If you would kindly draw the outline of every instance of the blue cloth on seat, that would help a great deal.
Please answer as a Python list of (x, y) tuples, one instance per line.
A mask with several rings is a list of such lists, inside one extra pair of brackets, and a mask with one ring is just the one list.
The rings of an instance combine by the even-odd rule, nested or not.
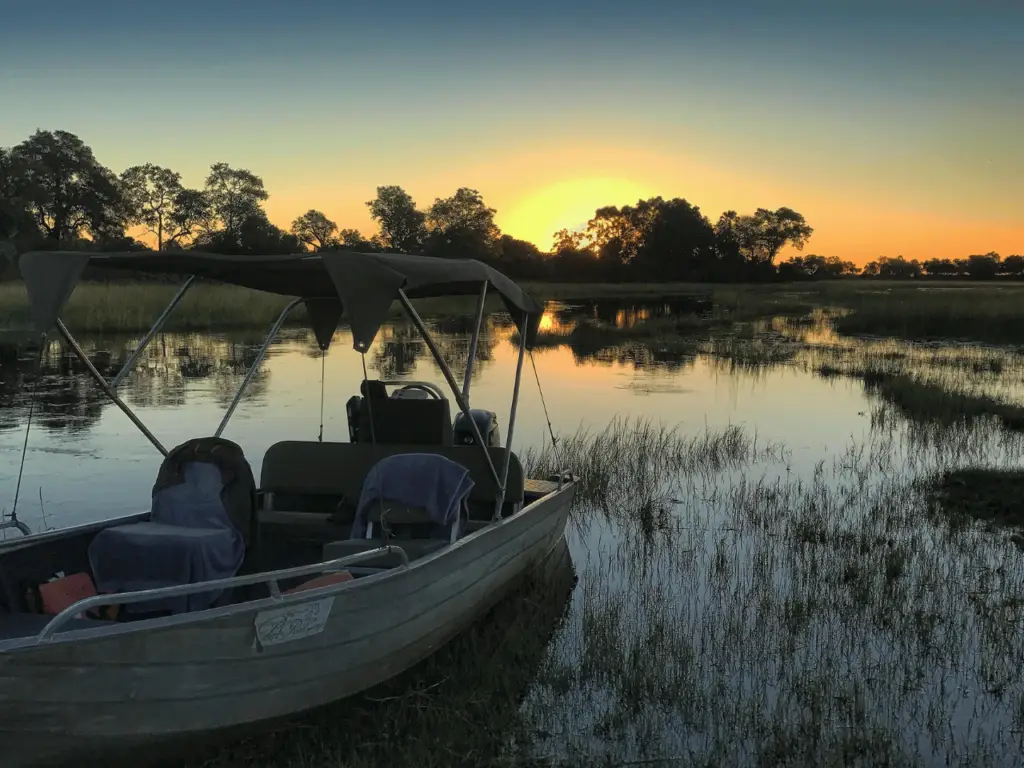
[(384, 458), (372, 467), (364, 480), (350, 536), (355, 539), (366, 536), (367, 514), (372, 504), (379, 502), (392, 502), (423, 509), (432, 521), (442, 528), (448, 528), (457, 522), (460, 511), (474, 485), (468, 469), (458, 463), (438, 454), (424, 453), (403, 453)]
[[(185, 466), (185, 482), (165, 488), (154, 495), (150, 521), (105, 529), (96, 535), (89, 548), (89, 557), (97, 589), (102, 592), (115, 593), (190, 584), (234, 576), (243, 562), (245, 547), (241, 533), (235, 528), (220, 498), (223, 482), (219, 467), (206, 462), (193, 462)], [(124, 611), (134, 613), (169, 610), (178, 613), (208, 608), (221, 595), (220, 590), (125, 605)]]

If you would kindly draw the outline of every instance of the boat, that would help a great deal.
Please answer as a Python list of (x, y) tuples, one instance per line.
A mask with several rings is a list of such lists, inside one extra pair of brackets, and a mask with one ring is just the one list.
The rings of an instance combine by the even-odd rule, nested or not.
[[(561, 544), (578, 479), (567, 469), (543, 478), (526, 478), (512, 445), (524, 358), (536, 338), (542, 307), (509, 277), (476, 260), (338, 251), (284, 256), (236, 256), (148, 251), (128, 253), (29, 252), (18, 260), (40, 349), (56, 333), (108, 397), (163, 455), (148, 509), (129, 516), (33, 534), (14, 516), (6, 523), (30, 534), (0, 542), (0, 741), (8, 768), (72, 763), (204, 738), (286, 717), (358, 694), (407, 670), (469, 627), (511, 591)], [(275, 337), (291, 312), (301, 304), (320, 348), (325, 354), (343, 317), (349, 322), (355, 352), (366, 353), (397, 300), (436, 361), (457, 406), (454, 421), (448, 399), (434, 382), (364, 380), (346, 404), (350, 440), (338, 442), (282, 440), (265, 451), (257, 483), (242, 448), (222, 434)], [(193, 284), (204, 279), (290, 296), (215, 430), (168, 450), (119, 396), (118, 387)], [(83, 275), (181, 275), (184, 283), (113, 379), (103, 377), (60, 318), (61, 312)], [(518, 357), (505, 443), (494, 411), (470, 407), (472, 367), (489, 290), (500, 296), (519, 332)], [(476, 295), (475, 324), (465, 378), (460, 386), (412, 302), (419, 297)]]

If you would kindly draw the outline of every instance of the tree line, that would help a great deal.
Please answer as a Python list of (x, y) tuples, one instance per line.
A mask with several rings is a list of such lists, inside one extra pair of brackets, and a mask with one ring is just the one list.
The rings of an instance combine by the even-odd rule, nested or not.
[[(792, 208), (759, 209), (747, 215), (727, 210), (714, 223), (687, 199), (653, 197), (633, 205), (600, 207), (582, 231), (556, 231), (549, 251), (501, 232), (479, 191), (464, 187), (422, 209), (400, 185), (379, 186), (366, 206), (379, 231), (368, 238), (354, 228), (341, 227), (324, 213), (313, 208), (295, 219), (287, 231), (271, 223), (263, 207), (269, 196), (262, 178), (249, 170), (214, 162), (201, 188), (187, 188), (176, 171), (149, 163), (127, 168), (119, 175), (100, 163), (89, 146), (71, 132), (39, 130), (18, 145), (0, 149), (0, 239), (12, 243), (16, 250), (51, 249), (143, 250), (149, 247), (126, 233), (140, 227), (158, 250), (195, 250), (229, 254), (282, 254), (333, 249), (414, 253), (443, 258), (477, 258), (520, 278), (590, 281), (752, 281), (836, 278), (860, 273), (853, 263), (834, 257), (807, 255), (779, 261), (778, 256), (788, 245), (802, 251), (815, 230)], [(934, 275), (976, 277), (988, 269), (991, 254), (958, 261), (924, 262), (882, 258), (866, 266), (863, 275), (886, 277)], [(996, 273), (1024, 274), (1013, 255), (1002, 261), (996, 255)]]

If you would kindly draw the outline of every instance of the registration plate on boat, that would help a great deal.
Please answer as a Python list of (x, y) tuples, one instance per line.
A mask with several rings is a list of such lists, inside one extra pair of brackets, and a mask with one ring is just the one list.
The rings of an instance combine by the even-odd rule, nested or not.
[(255, 628), (256, 634), (254, 645), (258, 651), (263, 647), (294, 641), (313, 636), (322, 632), (328, 620), (333, 603), (334, 597), (326, 597), (321, 599), (296, 605), (262, 611), (255, 617)]

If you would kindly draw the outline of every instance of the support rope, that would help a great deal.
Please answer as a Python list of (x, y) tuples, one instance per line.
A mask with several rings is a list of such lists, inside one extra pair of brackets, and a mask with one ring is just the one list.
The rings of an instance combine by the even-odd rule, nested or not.
[(17, 479), (14, 499), (12, 509), (9, 516), (11, 521), (16, 524), (18, 520), (16, 511), (19, 498), (27, 452), (27, 448), (38, 387), (41, 376), (41, 367), (46, 344), (46, 334), (42, 334), (40, 341), (40, 345), (35, 374), (35, 379), (30, 397), (30, 404), (27, 419), (26, 428), (21, 455), (19, 471)]

